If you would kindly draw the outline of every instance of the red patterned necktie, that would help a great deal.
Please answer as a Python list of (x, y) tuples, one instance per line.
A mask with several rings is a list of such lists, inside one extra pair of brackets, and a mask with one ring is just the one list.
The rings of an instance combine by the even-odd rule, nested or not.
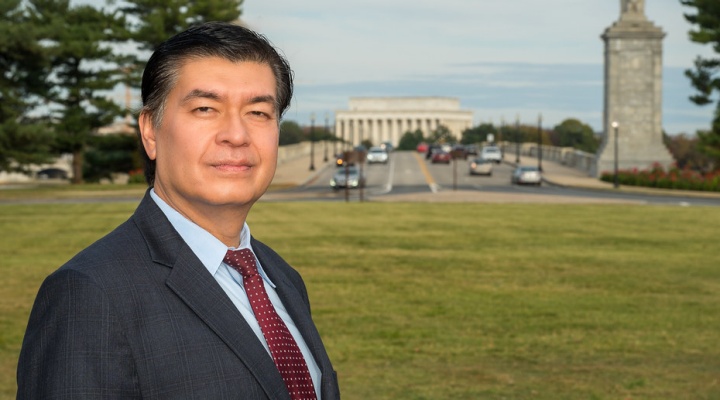
[(228, 250), (223, 261), (241, 274), (243, 278), (243, 284), (252, 308), (269, 348), (273, 359), (284, 381), (293, 400), (317, 400), (312, 380), (305, 360), (297, 344), (285, 324), (277, 313), (270, 300), (265, 289), (262, 278), (258, 272), (254, 255), (250, 249), (243, 249), (239, 250)]

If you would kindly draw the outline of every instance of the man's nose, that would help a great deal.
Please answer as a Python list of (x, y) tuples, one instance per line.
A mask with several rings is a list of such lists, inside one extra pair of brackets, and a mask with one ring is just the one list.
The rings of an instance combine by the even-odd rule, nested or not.
[(224, 118), (217, 136), (218, 143), (226, 143), (237, 146), (243, 145), (249, 143), (249, 137), (247, 124), (245, 122), (238, 113), (231, 113)]

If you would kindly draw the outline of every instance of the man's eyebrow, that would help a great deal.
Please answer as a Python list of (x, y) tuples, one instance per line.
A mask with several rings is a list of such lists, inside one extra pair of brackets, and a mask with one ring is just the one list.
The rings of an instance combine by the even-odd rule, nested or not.
[(256, 96), (251, 98), (249, 102), (251, 104), (263, 103), (267, 103), (272, 104), (273, 108), (277, 108), (276, 101), (274, 97), (275, 96), (267, 95), (259, 95), (261, 96)]
[(182, 98), (181, 103), (182, 105), (192, 100), (199, 98), (203, 98), (218, 101), (220, 101), (222, 97), (221, 95), (215, 92), (199, 89), (195, 89)]

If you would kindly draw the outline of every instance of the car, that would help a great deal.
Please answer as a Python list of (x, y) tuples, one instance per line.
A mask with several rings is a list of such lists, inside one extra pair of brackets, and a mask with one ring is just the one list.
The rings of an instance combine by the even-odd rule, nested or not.
[(466, 145), (465, 146), (465, 151), (466, 155), (472, 155), (477, 156), (478, 154), (477, 146), (473, 144), (468, 144)]
[(452, 155), (457, 155), (458, 158), (463, 158), (463, 159), (467, 157), (467, 151), (465, 145), (460, 144), (456, 144), (452, 146), (451, 151)]
[(478, 157), (470, 161), (469, 166), (469, 171), (470, 175), (484, 175), (491, 176), (493, 171), (493, 161), (483, 159), (483, 158)]
[(428, 144), (424, 142), (422, 142), (417, 145), (416, 150), (419, 153), (426, 153), (428, 150)]
[(437, 152), (443, 151), (442, 150), (441, 145), (436, 143), (432, 143), (427, 147), (426, 152), (426, 159), (431, 159), (433, 155)]
[(382, 143), (380, 147), (382, 147), (386, 152), (391, 153), (394, 149), (394, 147), (391, 142), (387, 141), (386, 141)]
[(432, 153), (431, 159), (431, 163), (435, 164), (436, 163), (443, 163), (448, 164), (450, 163), (452, 158), (450, 153), (440, 150), (441, 151), (436, 151)]
[(359, 167), (355, 165), (348, 165), (342, 168), (337, 168), (330, 182), (330, 186), (335, 190), (346, 187), (351, 188), (365, 187), (365, 180), (364, 173), (362, 176)]
[(57, 168), (49, 168), (38, 171), (36, 175), (37, 179), (45, 180), (48, 179), (58, 179), (63, 180), (68, 179), (68, 172), (64, 170)]
[(380, 147), (371, 147), (368, 152), (366, 156), (366, 160), (368, 164), (379, 163), (386, 164), (390, 158), (386, 150)]
[(542, 181), (542, 176), (540, 170), (535, 166), (517, 166), (511, 176), (511, 183), (520, 185), (521, 184), (531, 184), (535, 185), (540, 186)]
[(481, 149), (479, 157), (484, 159), (492, 161), (499, 164), (502, 160), (502, 155), (501, 151), (498, 147), (494, 146), (486, 146)]

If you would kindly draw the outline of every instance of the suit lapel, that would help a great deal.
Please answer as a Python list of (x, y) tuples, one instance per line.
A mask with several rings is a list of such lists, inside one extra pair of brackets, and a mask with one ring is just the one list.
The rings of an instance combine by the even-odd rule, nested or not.
[(184, 242), (147, 193), (136, 212), (136, 223), (145, 236), (154, 262), (173, 268), (165, 284), (191, 309), (237, 356), (254, 375), (270, 399), (290, 399), (281, 377), (271, 358), (235, 306), (188, 246)]

